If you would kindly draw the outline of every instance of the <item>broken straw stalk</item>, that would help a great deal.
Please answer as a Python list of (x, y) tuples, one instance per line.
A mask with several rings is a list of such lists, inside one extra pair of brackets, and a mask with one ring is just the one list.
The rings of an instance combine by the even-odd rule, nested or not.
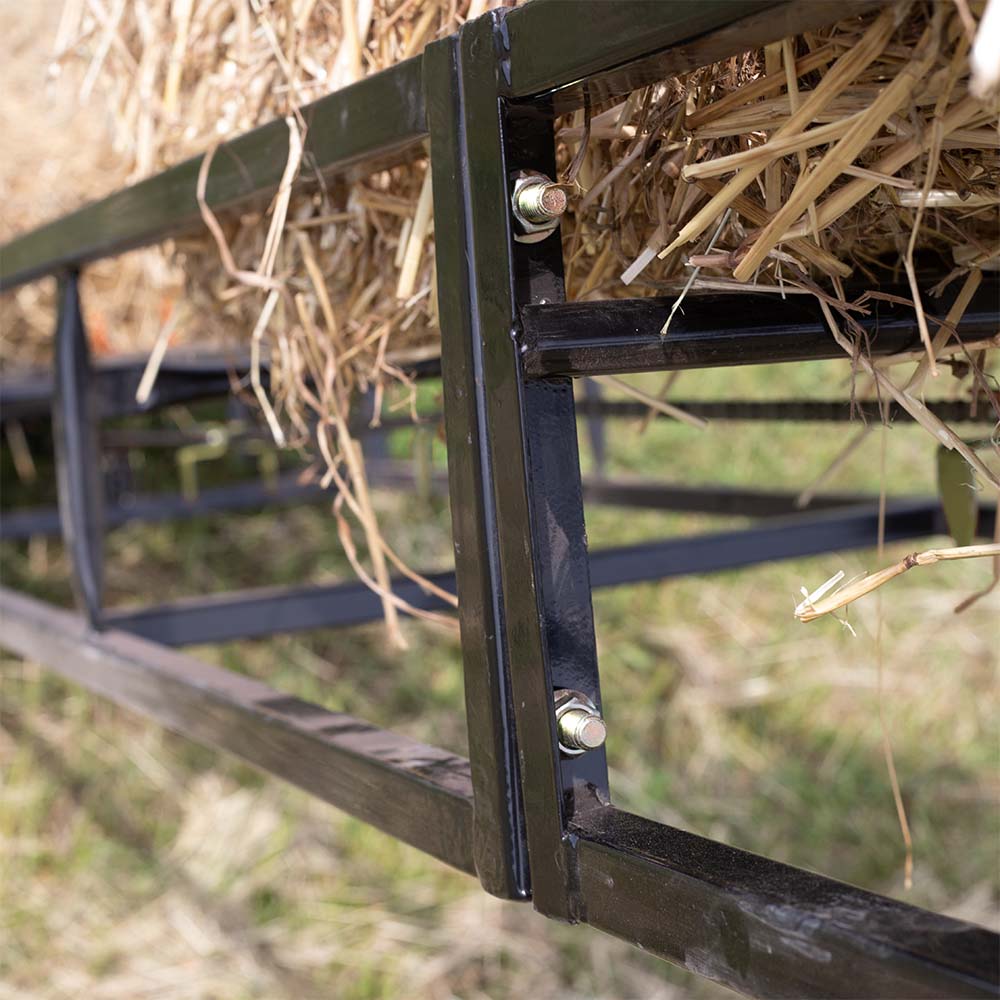
[(842, 570), (810, 594), (803, 588), (804, 599), (795, 609), (795, 617), (804, 622), (809, 622), (838, 610), (875, 590), (916, 566), (930, 565), (938, 562), (974, 558), (1000, 558), (1000, 544), (986, 544), (938, 549), (932, 549), (908, 555), (898, 563), (845, 585), (828, 596), (824, 596), (846, 575)]

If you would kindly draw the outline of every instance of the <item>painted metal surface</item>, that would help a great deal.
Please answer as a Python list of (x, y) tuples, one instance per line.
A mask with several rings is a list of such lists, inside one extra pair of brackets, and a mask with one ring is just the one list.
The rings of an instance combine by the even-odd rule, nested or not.
[[(673, 0), (669, 3), (629, 0), (599, 3), (582, 0), (534, 0), (500, 19), (502, 50), (497, 85), (507, 97), (525, 97), (558, 90), (551, 114), (627, 92), (636, 87), (844, 17), (846, 6), (859, 12), (880, 0)], [(58, 270), (137, 248), (202, 226), (196, 195), (202, 156), (197, 156), (19, 237), (0, 248), (0, 292)], [(306, 127), (304, 164), (300, 183), (363, 164), (372, 170), (413, 150), (427, 132), (423, 90), (424, 56), (416, 56), (301, 108)], [(288, 155), (288, 126), (280, 118), (221, 145), (214, 156), (206, 190), (206, 201), (215, 211), (267, 200), (277, 189)]]
[[(624, 477), (607, 478), (596, 476), (582, 479), (584, 502), (621, 507), (754, 517), (770, 517), (803, 512), (797, 503), (798, 492), (715, 486), (697, 487), (663, 481)], [(301, 483), (298, 472), (280, 477), (274, 485), (256, 480), (202, 490), (193, 501), (179, 494), (120, 494), (104, 508), (104, 525), (109, 530), (127, 523), (152, 523), (210, 516), (215, 513), (276, 509), (287, 505), (322, 502), (330, 496), (317, 482)], [(435, 471), (428, 479), (407, 463), (390, 460), (368, 462), (369, 484), (382, 488), (410, 490), (428, 486), (436, 495), (447, 496), (447, 475)], [(57, 508), (27, 507), (3, 510), (0, 520), (0, 540), (15, 540), (35, 536), (59, 536), (62, 532)], [(877, 496), (861, 493), (822, 493), (810, 499), (809, 511), (849, 506), (876, 505)], [(930, 497), (926, 503), (933, 508), (937, 502)]]
[(483, 382), (484, 353), (480, 309), (505, 296), (503, 286), (509, 282), (506, 269), (494, 274), (491, 287), (475, 281), (469, 265), (483, 242), (504, 247), (509, 239), (503, 209), (487, 231), (474, 229), (473, 208), (463, 179), (472, 168), (485, 172), (497, 198), (504, 198), (504, 180), (495, 142), (481, 147), (470, 135), (469, 95), (462, 63), (464, 54), (456, 39), (447, 39), (429, 46), (424, 55), (435, 206), (435, 244), (439, 273), (449, 277), (438, 282), (438, 308), (442, 338), (442, 366), (450, 499), (460, 617), (470, 758), (476, 803), (475, 842), (476, 865), (483, 888), (496, 895), (525, 899), (530, 893), (527, 848), (509, 672), (510, 653), (504, 624), (499, 535), (495, 514), (494, 469), (484, 426), (488, 405)]
[[(168, 351), (147, 403), (138, 404), (134, 395), (148, 360), (147, 356), (119, 357), (94, 362), (92, 368), (98, 412), (103, 419), (152, 412), (172, 404), (230, 396), (235, 381), (243, 381), (248, 371), (248, 360), (199, 355), (188, 357)], [(671, 404), (693, 415), (715, 421), (844, 422), (855, 420), (881, 421), (881, 414), (878, 402), (842, 399), (706, 399), (670, 398)], [(49, 418), (54, 388), (52, 376), (35, 370), (0, 374), (0, 421)], [(641, 419), (649, 415), (649, 406), (636, 400), (607, 399), (597, 381), (583, 380), (583, 395), (576, 398), (576, 416), (587, 418), (588, 442), (594, 454), (606, 454), (604, 419)], [(946, 423), (994, 424), (995, 412), (987, 405), (974, 406), (963, 400), (928, 400), (924, 406)], [(408, 376), (418, 379), (439, 377), (441, 365), (436, 361), (406, 368)], [(389, 417), (382, 420), (378, 430), (387, 431), (413, 425), (410, 417)], [(912, 416), (890, 401), (888, 416), (889, 422), (912, 422)], [(444, 418), (440, 411), (420, 414), (424, 424), (439, 424)], [(262, 366), (262, 383), (266, 385), (269, 375), (266, 365)], [(366, 431), (367, 420), (359, 420), (358, 435)]]
[[(203, 226), (195, 192), (203, 157), (197, 156), (15, 239), (0, 248), (0, 292), (70, 265), (74, 266), (156, 242), (166, 237)], [(420, 57), (415, 57), (301, 108), (306, 127), (303, 183), (321, 173), (340, 171), (364, 162), (395, 156), (417, 144), (425, 133)], [(206, 187), (206, 202), (216, 211), (267, 199), (277, 190), (288, 157), (289, 131), (284, 119), (277, 119), (221, 145), (213, 157)]]
[(234, 754), (267, 772), (273, 773), (390, 834), (463, 871), (473, 872), (471, 844), (472, 797), (467, 760), (285, 694), (245, 676), (230, 672), (119, 631), (95, 632), (80, 617), (0, 586), (0, 643), (8, 650), (42, 664), (94, 692), (133, 709), (194, 740)]
[[(842, 358), (844, 353), (831, 336), (819, 306), (813, 297), (742, 294), (689, 295), (671, 321), (667, 337), (659, 333), (674, 306), (675, 298), (643, 298), (524, 306), (519, 315), (524, 342), (524, 369), (529, 376), (544, 378), (686, 369)], [(920, 349), (920, 336), (913, 308), (879, 300), (869, 303), (870, 313), (854, 316), (864, 329), (872, 356), (879, 356)], [(962, 336), (964, 340), (995, 335), (1000, 283), (996, 278), (983, 281), (962, 319)], [(945, 315), (958, 290), (954, 287), (934, 303), (934, 315)], [(909, 299), (909, 291), (890, 287), (883, 290)]]
[(559, 114), (626, 94), (638, 88), (800, 32), (812, 30), (879, 5), (882, 0), (638, 0), (599, 2), (584, 0), (535, 0), (506, 12), (501, 29), (499, 88), (504, 97), (514, 99), (549, 97), (553, 111)]
[(577, 841), (577, 871), (587, 922), (744, 994), (762, 997), (834, 997), (853, 1000), (861, 996), (907, 1000), (998, 996), (1000, 943), (993, 932), (611, 808), (599, 807), (583, 814), (570, 828)]
[[(804, 399), (764, 399), (748, 400), (730, 399), (708, 400), (670, 397), (668, 402), (687, 413), (710, 421), (729, 422), (749, 422), (753, 421), (837, 423), (854, 421), (881, 422), (883, 414), (878, 402), (862, 400)], [(946, 423), (993, 425), (996, 421), (996, 412), (981, 398), (976, 407), (964, 400), (927, 400), (925, 408)], [(588, 397), (577, 400), (577, 415), (596, 418), (641, 419), (649, 416), (650, 406), (638, 401)], [(886, 416), (889, 423), (913, 423), (911, 415), (889, 399)], [(587, 379), (586, 385), (596, 384)]]
[[(752, 528), (645, 541), (634, 545), (595, 549), (588, 554), (590, 586), (595, 589), (723, 571), (828, 552), (873, 547), (878, 539), (877, 500), (845, 495), (819, 502), (816, 510), (794, 512), (794, 494), (703, 493), (665, 490), (661, 484), (652, 484), (632, 502), (669, 509), (702, 512), (715, 506), (717, 513), (748, 513), (755, 504), (770, 519)], [(180, 599), (155, 606), (102, 608), (101, 623), (172, 647), (231, 641), (313, 629), (346, 627), (380, 620), (383, 612), (379, 596), (357, 581), (289, 587), (264, 587)], [(890, 542), (947, 534), (944, 516), (937, 499), (890, 500), (886, 508), (885, 538)], [(557, 687), (581, 680), (574, 633), (560, 626), (563, 637), (554, 674)], [(446, 610), (450, 606), (406, 577), (393, 578), (393, 592), (419, 609)], [(979, 512), (978, 537), (992, 537), (996, 507), (985, 504)], [(437, 586), (455, 593), (456, 575), (449, 571), (423, 573)], [(542, 584), (557, 591), (557, 601), (566, 588), (560, 572), (549, 570)], [(635, 488), (625, 484), (602, 484), (611, 497)]]
[[(577, 686), (599, 703), (595, 672), (587, 669), (587, 648), (563, 633), (547, 614), (559, 592), (571, 617), (591, 614), (572, 394), (568, 383), (523, 392), (517, 346), (512, 336), (518, 303), (562, 300), (562, 275), (558, 236), (530, 244), (513, 242), (510, 202), (514, 179), (524, 166), (549, 175), (555, 171), (551, 111), (533, 106), (508, 117), (498, 97), (500, 71), (495, 46), (503, 44), (501, 15), (467, 24), (458, 41), (427, 52), (451, 71), (428, 106), (437, 214), (438, 266), (451, 280), (439, 283), (446, 421), (463, 641), (473, 646), (466, 667), (470, 732), (483, 742), (479, 752), (488, 762), (482, 792), (489, 811), (502, 815), (507, 827), (484, 832), (484, 840), (506, 834), (506, 855), (522, 861), (526, 843), (534, 903), (545, 912), (569, 917), (561, 860), (564, 799), (573, 792), (573, 775), (606, 786), (602, 750), (577, 763), (559, 759), (551, 694), (556, 687)], [(537, 488), (533, 478), (543, 467), (542, 453), (557, 458), (564, 480), (548, 469), (550, 491)], [(555, 575), (552, 545), (561, 542), (561, 573)], [(554, 682), (559, 672), (572, 673), (578, 684)], [(472, 746), (473, 778), (477, 775), (477, 748)], [(488, 637), (489, 657), (484, 656), (482, 635)]]
[[(557, 741), (553, 692), (569, 687), (601, 705), (590, 589), (873, 544), (879, 523), (871, 503), (775, 518), (751, 530), (658, 541), (587, 554), (574, 398), (569, 376), (840, 356), (808, 303), (729, 297), (691, 301), (665, 340), (658, 335), (670, 303), (656, 299), (565, 305), (558, 235), (527, 245), (511, 240), (511, 187), (521, 170), (554, 175), (553, 119), (561, 111), (691, 66), (846, 15), (844, 3), (720, 0), (600, 4), (539, 0), (515, 11), (486, 14), (416, 58), (307, 107), (311, 166), (323, 172), (398, 154), (431, 133), (445, 410), (471, 763), (164, 649), (162, 643), (223, 640), (292, 627), (343, 625), (378, 617), (380, 600), (358, 584), (247, 592), (107, 614), (108, 622), (158, 637), (159, 645), (115, 629), (97, 633), (81, 618), (1, 588), (2, 644), (200, 741), (233, 752), (478, 878), (490, 893), (532, 902), (545, 915), (590, 923), (736, 989), (759, 996), (998, 996), (997, 936), (611, 808), (604, 749), (563, 755)], [(101, 613), (99, 548), (102, 526), (97, 421), (108, 412), (95, 402), (101, 379), (92, 378), (72, 275), (65, 285), (57, 342), (56, 411), (64, 531), (72, 549), (82, 602), (93, 623)], [(123, 251), (197, 223), (197, 158), (5, 246), (0, 285), (8, 287), (60, 267)], [(208, 200), (217, 208), (273, 192), (288, 152), (285, 125), (277, 121), (223, 146), (213, 164)], [(603, 482), (589, 488), (599, 498), (769, 513), (787, 509), (789, 495)], [(886, 538), (893, 540), (942, 532), (944, 519), (934, 501), (897, 501), (886, 510)], [(895, 352), (917, 343), (913, 320), (879, 303), (875, 353)], [(986, 281), (963, 320), (963, 336), (996, 332), (997, 285)], [(590, 398), (591, 412), (626, 414), (628, 405)], [(110, 410), (127, 406), (127, 384), (106, 393)], [(395, 588), (416, 603), (427, 598), (408, 580)], [(992, 533), (996, 510), (981, 511), (980, 531)], [(185, 374), (169, 392), (190, 392), (196, 380)], [(759, 419), (769, 404), (746, 404)]]

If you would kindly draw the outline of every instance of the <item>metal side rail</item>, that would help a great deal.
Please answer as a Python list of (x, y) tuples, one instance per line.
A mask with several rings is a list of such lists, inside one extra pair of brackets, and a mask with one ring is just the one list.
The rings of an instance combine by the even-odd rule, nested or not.
[[(431, 156), (442, 379), (470, 754), (467, 762), (115, 630), (96, 631), (78, 616), (0, 589), (0, 643), (202, 742), (237, 754), (478, 878), (492, 894), (531, 901), (544, 915), (594, 925), (739, 991), (773, 997), (997, 997), (999, 939), (992, 933), (614, 810), (603, 740), (565, 746), (560, 697), (583, 698), (590, 723), (603, 723), (591, 587), (717, 570), (875, 543), (878, 521), (870, 504), (771, 520), (750, 529), (588, 553), (572, 376), (841, 357), (808, 299), (692, 299), (669, 338), (658, 335), (670, 303), (663, 300), (565, 303), (561, 243), (555, 235), (530, 244), (516, 238), (517, 176), (524, 171), (556, 175), (553, 121), (566, 110), (591, 107), (648, 83), (869, 9), (869, 0), (614, 0), (535, 0), (516, 9), (490, 11), (415, 57), (301, 109), (307, 128), (301, 186), (338, 171), (379, 169), (402, 156)], [(0, 289), (55, 272), (63, 278), (83, 264), (202, 226), (195, 188), (204, 160), (198, 157), (14, 240), (0, 250)], [(217, 148), (208, 176), (207, 201), (214, 209), (267, 204), (284, 169), (290, 138), (279, 119)], [(205, 642), (240, 621), (242, 634), (279, 604), (320, 627), (371, 599), (351, 584), (306, 595), (251, 592), (208, 599), (217, 622), (201, 629)], [(80, 472), (101, 444), (62, 421), (63, 527), (75, 544), (76, 574), (96, 567), (97, 490)], [(94, 413), (74, 404), (94, 387), (79, 338), (65, 338), (57, 379), (65, 414), (93, 425)], [(913, 316), (880, 302), (862, 321), (876, 354), (897, 353), (918, 344)], [(902, 540), (943, 530), (937, 504), (890, 507), (886, 537)], [(183, 637), (199, 606), (102, 612), (98, 625), (125, 624), (129, 614)], [(996, 335), (997, 284), (990, 278), (966, 311), (959, 336)], [(984, 510), (980, 529), (991, 532), (996, 514)], [(85, 609), (101, 596), (93, 586), (82, 595)]]
[[(667, 337), (659, 334), (676, 300), (670, 297), (524, 305), (520, 312), (523, 369), (528, 377), (545, 378), (688, 369), (843, 358), (845, 354), (832, 337), (819, 306), (812, 296), (789, 295), (786, 301), (769, 294), (710, 293), (686, 296), (683, 309), (673, 317)], [(878, 300), (868, 303), (869, 312), (852, 314), (866, 332), (871, 356), (882, 356), (920, 349), (922, 340), (913, 308)], [(992, 276), (981, 283), (960, 323), (962, 340), (996, 336), (1000, 310), (1000, 280)], [(954, 289), (933, 302), (932, 314), (944, 316), (958, 292)], [(888, 287), (882, 290), (909, 299), (908, 289)]]
[[(168, 352), (161, 364), (152, 391), (144, 403), (137, 403), (135, 394), (148, 361), (147, 356), (123, 356), (93, 362), (94, 394), (99, 415), (103, 420), (151, 412), (176, 404), (230, 396), (235, 385), (246, 379), (249, 371), (249, 358)], [(823, 399), (740, 399), (727, 400), (671, 398), (671, 404), (695, 416), (714, 421), (750, 422), (755, 421), (845, 422), (861, 419), (869, 422), (882, 420), (877, 401)], [(51, 374), (33, 370), (0, 375), (0, 424), (10, 420), (25, 421), (50, 417), (54, 390)], [(641, 402), (590, 395), (576, 400), (577, 417), (608, 419), (644, 418), (651, 409)], [(980, 399), (976, 405), (963, 400), (928, 400), (927, 409), (947, 423), (995, 424), (997, 415), (987, 401)], [(439, 378), (441, 362), (436, 358), (403, 367), (411, 378)], [(415, 426), (409, 417), (385, 417), (380, 426), (387, 430)], [(889, 422), (912, 422), (912, 417), (893, 402), (888, 408)], [(422, 422), (436, 424), (443, 418), (441, 412), (421, 413)], [(543, 353), (557, 350), (558, 338), (539, 348)], [(270, 366), (262, 364), (262, 381), (266, 388)], [(701, 312), (702, 317), (710, 321), (709, 313)]]
[(0, 587), (0, 645), (203, 744), (230, 752), (460, 869), (471, 873), (472, 796), (467, 762), (451, 754), (377, 728), (359, 720), (286, 695), (245, 676), (204, 663), (145, 640), (118, 631), (94, 632), (80, 616)]
[[(677, 0), (665, 5), (636, 0), (596, 3), (586, 0), (537, 0), (503, 14), (504, 96), (519, 100), (553, 92), (559, 113), (622, 94), (667, 75), (696, 68), (753, 45), (761, 45), (845, 17), (845, 6), (861, 13), (880, 0), (710, 0)], [(203, 156), (197, 156), (10, 241), (0, 249), (0, 292), (67, 267), (74, 267), (203, 227), (196, 192)], [(306, 131), (300, 184), (315, 183), (319, 177), (355, 168), (375, 169), (416, 150), (428, 132), (423, 84), (425, 58), (420, 54), (302, 107)], [(267, 201), (278, 188), (288, 156), (289, 134), (285, 120), (278, 118), (220, 145), (212, 160), (205, 191), (206, 203), (215, 211)]]
[[(878, 539), (877, 503), (872, 502), (774, 517), (752, 528), (663, 539), (589, 552), (590, 585), (596, 589), (723, 571), (828, 552), (873, 547)], [(264, 587), (184, 598), (163, 604), (136, 608), (103, 608), (101, 620), (106, 627), (122, 630), (170, 646), (208, 644), (323, 628), (341, 628), (380, 620), (384, 612), (380, 597), (359, 581), (290, 587)], [(887, 543), (947, 533), (943, 513), (936, 500), (901, 500), (888, 503), (885, 525)], [(392, 592), (420, 610), (448, 610), (448, 604), (410, 579), (398, 576), (391, 581)], [(996, 506), (985, 506), (980, 512), (977, 534), (985, 539), (993, 535)], [(457, 589), (454, 571), (424, 573), (433, 584), (452, 593)]]
[[(12, 288), (63, 267), (74, 266), (139, 247), (203, 226), (196, 193), (203, 157), (199, 155), (14, 240), (0, 249), (0, 291)], [(303, 107), (301, 112), (307, 128), (301, 179), (307, 180), (372, 159), (398, 155), (425, 136), (420, 57), (415, 57)], [(288, 157), (290, 132), (284, 120), (279, 118), (221, 145), (214, 155), (206, 186), (206, 202), (216, 211), (260, 199), (264, 203), (278, 188)]]
[[(104, 507), (104, 525), (108, 530), (130, 523), (159, 523), (240, 511), (257, 513), (265, 509), (320, 503), (333, 496), (317, 482), (302, 482), (300, 473), (286, 473), (273, 482), (252, 480), (202, 489), (195, 499), (172, 493), (120, 493)], [(640, 478), (591, 476), (583, 479), (583, 497), (588, 503), (653, 510), (753, 517), (768, 517), (802, 513), (797, 492), (707, 485), (695, 486)], [(402, 461), (370, 459), (365, 465), (370, 484), (380, 488), (415, 491), (426, 487), (436, 496), (447, 496), (447, 475), (437, 469), (427, 477)], [(0, 540), (11, 541), (36, 536), (58, 536), (61, 532), (59, 513), (55, 507), (17, 507), (0, 511)], [(877, 503), (877, 495), (856, 493), (823, 493), (811, 498), (809, 511)]]

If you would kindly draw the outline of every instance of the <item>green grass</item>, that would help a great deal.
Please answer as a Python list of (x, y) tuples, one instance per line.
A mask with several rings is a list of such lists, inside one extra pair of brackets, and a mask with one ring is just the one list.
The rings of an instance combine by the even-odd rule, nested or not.
[[(554, 925), (521, 906), (486, 898), (470, 880), (246, 765), (172, 735), (27, 663), (0, 661), (2, 792), (0, 811), (0, 997), (393, 997), (712, 997), (729, 994), (592, 930)], [(1000, 594), (955, 617), (951, 606), (989, 578), (985, 564), (922, 568), (893, 583), (881, 599), (869, 598), (850, 611), (855, 637), (834, 619), (801, 626), (790, 614), (802, 585), (816, 585), (841, 567), (851, 574), (876, 566), (873, 552), (792, 561), (747, 570), (597, 592), (595, 603), (614, 795), (619, 806), (923, 905), (995, 923), (998, 893), (997, 724), (995, 708)], [(457, 641), (422, 623), (407, 622), (408, 653), (390, 653), (379, 625), (198, 649), (193, 654), (262, 679), (272, 686), (459, 752), (466, 750), (461, 665)], [(129, 604), (236, 587), (349, 577), (330, 514), (322, 506), (115, 531), (108, 542), (109, 602)], [(612, 471), (678, 480), (795, 488), (817, 475), (854, 429), (844, 425), (714, 425), (702, 433), (659, 419), (640, 437), (629, 423), (611, 427)], [(740, 369), (684, 375), (677, 396), (834, 395), (843, 390), (844, 365), (818, 364), (781, 369)], [(394, 545), (413, 566), (446, 567), (450, 551), (448, 504), (430, 497), (378, 494), (377, 502)], [(739, 524), (739, 520), (589, 508), (588, 535), (594, 547)], [(66, 554), (52, 541), (3, 546), (3, 582), (61, 602), (69, 601)], [(934, 449), (923, 433), (900, 425), (887, 433), (886, 485), (897, 493), (934, 491)], [(877, 695), (880, 617), (886, 713), (915, 843), (915, 886), (903, 890), (901, 840), (882, 754)], [(834, 488), (878, 490), (881, 465), (877, 432), (845, 467)], [(414, 443), (400, 434), (393, 445), (403, 455)], [(423, 403), (431, 409), (436, 389), (424, 387)], [(205, 483), (226, 470), (205, 467)]]

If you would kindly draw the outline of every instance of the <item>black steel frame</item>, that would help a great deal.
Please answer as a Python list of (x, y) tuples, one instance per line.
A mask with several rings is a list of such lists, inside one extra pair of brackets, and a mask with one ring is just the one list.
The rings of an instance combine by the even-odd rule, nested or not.
[[(760, 527), (587, 554), (572, 376), (826, 357), (832, 350), (806, 306), (771, 300), (756, 305), (754, 325), (726, 319), (729, 299), (694, 309), (677, 338), (633, 335), (637, 316), (655, 332), (663, 301), (564, 304), (561, 251), (556, 236), (531, 245), (512, 240), (511, 177), (522, 168), (554, 173), (553, 116), (677, 72), (844, 16), (844, 1), (686, 0), (597, 4), (537, 0), (522, 8), (485, 15), (415, 58), (309, 106), (307, 160), (313, 174), (389, 162), (429, 134), (434, 195), (445, 417), (470, 751), (466, 762), (165, 649), (166, 645), (253, 636), (280, 629), (343, 625), (377, 617), (379, 600), (355, 584), (279, 592), (255, 591), (138, 610), (108, 610), (102, 604), (102, 538), (121, 512), (107, 509), (98, 470), (98, 419), (115, 408), (98, 394), (79, 307), (76, 269), (91, 260), (148, 243), (195, 224), (198, 158), (22, 237), (1, 251), (0, 288), (60, 273), (53, 409), (62, 529), (72, 556), (80, 617), (0, 587), (3, 645), (202, 742), (231, 751), (472, 875), (497, 896), (529, 900), (545, 915), (598, 927), (742, 992), (762, 996), (925, 997), (1000, 994), (996, 934), (628, 814), (612, 806), (604, 749), (572, 757), (559, 751), (553, 705), (554, 690), (572, 688), (601, 703), (590, 589), (596, 586), (727, 568), (874, 542), (878, 517), (873, 505), (833, 497), (820, 512), (791, 514), (788, 495), (597, 481), (590, 495), (635, 503), (637, 484), (657, 506), (778, 515)], [(209, 202), (223, 209), (274, 192), (285, 156), (283, 124), (277, 121), (222, 147), (208, 185)], [(887, 537), (908, 538), (942, 531), (940, 510), (925, 501), (896, 501), (887, 509)], [(914, 319), (896, 311), (880, 320), (875, 350), (904, 350), (917, 341)], [(996, 286), (986, 283), (963, 332), (996, 327)], [(398, 582), (408, 600), (435, 603), (407, 580)], [(219, 389), (182, 381), (165, 396)], [(991, 532), (996, 510), (987, 510), (979, 528)], [(584, 408), (599, 412), (610, 405), (591, 397)]]

